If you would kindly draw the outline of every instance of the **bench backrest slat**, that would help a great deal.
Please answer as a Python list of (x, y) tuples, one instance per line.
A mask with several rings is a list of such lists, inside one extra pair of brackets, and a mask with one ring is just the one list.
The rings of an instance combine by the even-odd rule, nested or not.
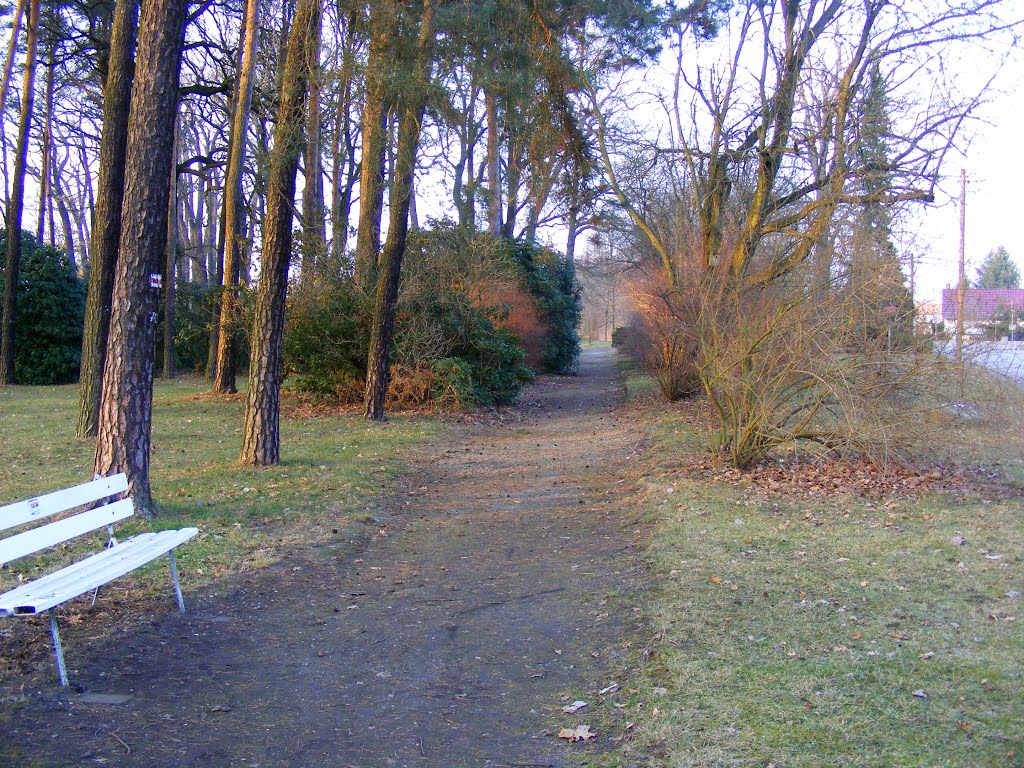
[(128, 487), (126, 474), (119, 473), (71, 488), (62, 490), (0, 507), (0, 531), (7, 530), (37, 520), (43, 519), (77, 507), (85, 505), (125, 491)]
[(4, 564), (130, 517), (134, 512), (132, 500), (128, 498), (25, 531), (0, 541), (0, 564)]

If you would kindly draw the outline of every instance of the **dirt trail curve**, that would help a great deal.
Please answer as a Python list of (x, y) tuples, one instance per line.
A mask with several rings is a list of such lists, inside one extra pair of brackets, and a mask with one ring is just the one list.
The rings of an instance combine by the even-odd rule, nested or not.
[(580, 719), (556, 714), (563, 694), (581, 696), (621, 674), (633, 613), (625, 599), (600, 600), (608, 593), (627, 592), (637, 584), (633, 526), (620, 500), (642, 439), (617, 411), (621, 399), (610, 350), (587, 350), (576, 377), (545, 380), (524, 392), (519, 422), (460, 427), (423, 453), (421, 468), (380, 502), (384, 530), (356, 552), (326, 543), (192, 598), (186, 616), (168, 613), (145, 627), (67, 650), (75, 680), (89, 692), (128, 693), (132, 698), (119, 706), (90, 704), (52, 687), (3, 712), (0, 765), (255, 768), (329, 766), (442, 768), (575, 765), (580, 752), (542, 731), (553, 724), (575, 725)]

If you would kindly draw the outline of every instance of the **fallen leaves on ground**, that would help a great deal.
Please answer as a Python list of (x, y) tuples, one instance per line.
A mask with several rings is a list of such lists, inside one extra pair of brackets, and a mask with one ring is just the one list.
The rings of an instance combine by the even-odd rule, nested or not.
[(982, 492), (995, 496), (1006, 493), (1008, 489), (995, 483), (987, 473), (949, 466), (891, 463), (884, 466), (867, 459), (849, 458), (832, 460), (803, 455), (796, 455), (766, 461), (748, 470), (738, 470), (713, 457), (699, 455), (682, 467), (683, 471), (730, 484), (752, 486), (758, 494), (786, 494), (803, 498), (825, 498), (848, 495), (872, 499), (891, 498), (917, 498), (924, 492), (936, 490), (966, 494)]
[(587, 742), (597, 737), (596, 733), (591, 730), (589, 726), (585, 724), (581, 724), (575, 728), (563, 728), (557, 733), (558, 738), (567, 740), (571, 742)]

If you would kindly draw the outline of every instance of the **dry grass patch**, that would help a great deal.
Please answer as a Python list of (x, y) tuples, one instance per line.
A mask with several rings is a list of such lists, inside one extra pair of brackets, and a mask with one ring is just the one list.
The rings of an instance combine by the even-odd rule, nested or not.
[[(706, 438), (692, 409), (685, 418), (661, 405), (644, 410), (658, 441), (654, 455), (665, 462), (650, 476), (644, 502), (654, 520), (649, 553), (655, 588), (645, 594), (652, 635), (645, 674), (624, 717), (637, 723), (634, 737), (602, 760), (611, 765), (796, 767), (845, 766), (1011, 766), (1024, 765), (1024, 635), (1021, 624), (1024, 619), (1024, 504), (1014, 478), (1022, 457), (1012, 415), (994, 409), (1016, 408), (1018, 393), (986, 375), (977, 377), (975, 392), (990, 391), (987, 402), (976, 396), (977, 418), (958, 419), (955, 433), (946, 425), (934, 436), (960, 464), (939, 479), (917, 482), (905, 473), (896, 475), (899, 492), (863, 493), (853, 484), (808, 495), (805, 484), (785, 482), (785, 462), (767, 473), (732, 477), (728, 473), (688, 471), (687, 467), (702, 462)], [(841, 477), (844, 465), (856, 475), (857, 465), (836, 464), (826, 474)]]

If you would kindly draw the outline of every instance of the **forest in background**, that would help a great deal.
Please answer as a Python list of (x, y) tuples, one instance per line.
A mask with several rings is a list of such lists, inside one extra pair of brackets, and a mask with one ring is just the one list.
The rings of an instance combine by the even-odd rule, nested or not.
[[(96, 469), (129, 471), (136, 496), (148, 507), (148, 450), (153, 377), (160, 348), (165, 376), (180, 368), (204, 370), (218, 395), (236, 392), (238, 370), (249, 370), (241, 461), (260, 465), (279, 461), (280, 387), (287, 374), (299, 389), (345, 401), (362, 400), (367, 417), (383, 420), (386, 402), (502, 403), (535, 371), (571, 372), (578, 346), (577, 244), (581, 236), (622, 275), (631, 308), (622, 336), (632, 355), (654, 371), (669, 399), (704, 395), (718, 415), (714, 449), (745, 467), (776, 447), (798, 442), (834, 450), (889, 445), (902, 392), (924, 369), (914, 341), (912, 299), (891, 232), (905, 206), (926, 202), (984, 93), (964, 91), (941, 62), (970, 48), (1006, 55), (1018, 29), (1001, 0), (895, 4), (883, 0), (746, 3), (718, 0), (666, 6), (645, 2), (342, 2), (253, 0), (189, 5), (180, 2), (54, 3), (24, 0), (6, 9), (12, 29), (2, 78), (7, 231), (31, 231), (6, 240), (1, 378), (28, 382), (39, 361), (19, 362), (18, 321), (19, 270), (38, 252), (61, 262), (58, 320), (74, 316), (83, 294), (79, 436), (97, 435)], [(443, 219), (420, 217), (416, 202), (426, 194)], [(75, 366), (58, 352), (53, 369), (67, 379)]]

